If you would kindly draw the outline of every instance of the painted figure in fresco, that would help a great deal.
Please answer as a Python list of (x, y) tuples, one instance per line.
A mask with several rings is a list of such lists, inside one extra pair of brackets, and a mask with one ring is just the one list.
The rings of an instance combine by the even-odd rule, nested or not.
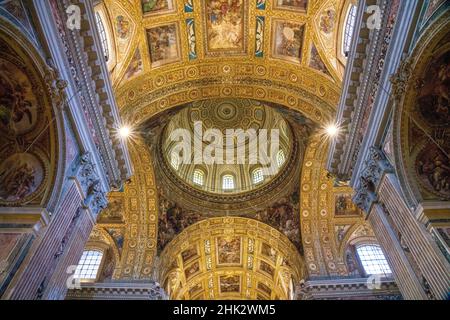
[(328, 34), (332, 32), (334, 28), (335, 23), (335, 19), (336, 15), (335, 11), (330, 9), (331, 10), (327, 10), (323, 15), (322, 13), (320, 24), (320, 30), (326, 34)]
[(226, 277), (220, 277), (220, 289), (222, 293), (239, 292), (240, 290), (240, 277), (238, 276), (230, 276)]
[(168, 9), (169, 5), (168, 0), (142, 0), (143, 12), (146, 13), (154, 11), (158, 11), (166, 9)]
[(355, 260), (353, 252), (351, 250), (347, 250), (346, 255), (346, 262), (347, 268), (349, 275), (359, 275), (359, 272), (357, 264)]
[(315, 69), (320, 71), (330, 76), (330, 75), (326, 66), (320, 56), (314, 44), (311, 49), (311, 55), (310, 66)]
[(304, 27), (298, 24), (292, 23), (284, 22), (277, 25), (276, 36), (277, 41), (276, 48), (276, 54), (278, 55), (300, 59), (303, 42)]
[(254, 218), (267, 224), (273, 227), (288, 237), (297, 248), (302, 255), (303, 251), (301, 242), (300, 229), (300, 224), (298, 216), (296, 213), (299, 209), (299, 198), (298, 193), (294, 193), (289, 199), (282, 199), (270, 207), (255, 214)]
[(216, 241), (218, 241), (218, 245), (219, 263), (228, 264), (236, 264), (240, 263), (241, 257), (241, 243), (240, 238), (224, 239), (226, 238), (220, 238)]
[(19, 82), (17, 78), (12, 75), (5, 69), (0, 72), (0, 121), (3, 126), (15, 132), (19, 131), (17, 128), (21, 122), (25, 125), (31, 126), (34, 122), (32, 111), (33, 105), (31, 101), (27, 99), (27, 89), (24, 84)]
[(111, 229), (113, 228), (107, 230), (107, 231), (115, 241), (119, 252), (121, 252), (121, 251), (123, 247), (124, 239), (123, 232), (117, 229)]
[(450, 162), (448, 158), (436, 147), (431, 150), (426, 150), (418, 157), (417, 168), (419, 175), (426, 177), (429, 182), (435, 191), (449, 195), (450, 193)]
[(140, 51), (141, 50), (137, 49), (131, 62), (127, 69), (125, 77), (127, 78), (125, 79), (129, 79), (133, 77), (139, 73), (143, 70), (143, 65), (141, 57)]
[(438, 105), (436, 111), (440, 114), (449, 116), (449, 106), (450, 98), (449, 100), (450, 82), (450, 63), (446, 64), (442, 64), (439, 68), (438, 75), (438, 82), (435, 93), (438, 97)]
[(24, 163), (19, 166), (13, 166), (5, 167), (0, 173), (0, 197), (11, 201), (15, 201), (23, 198), (32, 193), (35, 187), (35, 175), (34, 168), (27, 163)]
[(124, 205), (121, 199), (112, 199), (109, 203), (106, 209), (104, 209), (101, 213), (98, 218), (98, 221), (122, 221), (123, 219)]
[(186, 212), (180, 207), (176, 204), (164, 198), (160, 192), (160, 214), (158, 218), (159, 219), (158, 242), (158, 250), (162, 251), (167, 244), (178, 234), (186, 228), (191, 225), (203, 219), (200, 214), (193, 212)]
[(155, 62), (173, 59), (177, 58), (178, 54), (176, 36), (176, 29), (175, 25), (168, 25), (154, 28), (147, 31), (149, 46), (150, 44), (150, 49), (151, 59), (153, 63)]
[(208, 17), (208, 41), (210, 49), (224, 49), (237, 48), (241, 45), (243, 37), (242, 23), (243, 15), (242, 8), (243, 4), (242, 0), (210, 0), (206, 2), (206, 10)]
[(337, 216), (356, 215), (360, 214), (355, 204), (353, 203), (351, 195), (338, 195), (335, 200), (335, 215)]
[(128, 21), (121, 15), (117, 17), (117, 27), (116, 29), (118, 34), (121, 39), (125, 39), (128, 37), (129, 33), (129, 21)]
[(418, 103), (418, 108), (423, 116), (431, 126), (446, 126), (450, 125), (450, 99), (449, 95), (450, 89), (450, 52), (448, 52), (431, 63), (429, 69), (425, 72), (425, 77), (422, 81), (422, 85), (419, 92)]
[(0, 199), (7, 201), (18, 201), (32, 194), (41, 184), (44, 178), (44, 170), (40, 161), (33, 155), (26, 153), (17, 153), (4, 160), (0, 160)]
[(301, 9), (305, 9), (307, 5), (307, 0), (277, 0), (280, 5), (283, 6), (297, 8)]

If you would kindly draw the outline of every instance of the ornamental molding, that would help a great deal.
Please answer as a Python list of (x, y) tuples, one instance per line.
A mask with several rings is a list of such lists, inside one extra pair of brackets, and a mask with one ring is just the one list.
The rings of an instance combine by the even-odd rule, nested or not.
[(372, 205), (376, 202), (378, 198), (377, 194), (378, 188), (382, 179), (385, 174), (394, 172), (394, 169), (389, 162), (381, 150), (375, 147), (370, 147), (369, 158), (365, 162), (365, 166), (363, 170), (359, 181), (359, 185), (356, 189), (356, 193), (353, 199), (356, 205), (368, 214), (369, 214)]
[(66, 21), (66, 13), (61, 9), (73, 4), (69, 0), (64, 0), (57, 7), (59, 19), (55, 19), (64, 51), (67, 56), (67, 61), (72, 74), (76, 92), (79, 97), (82, 112), (88, 125), (99, 155), (105, 173), (110, 186), (116, 188), (120, 186), (124, 180), (128, 179), (131, 174), (131, 167), (127, 147), (116, 133), (115, 128), (120, 121), (119, 115), (105, 62), (102, 59), (100, 40), (95, 30), (95, 25), (91, 0), (81, 0), (76, 3), (81, 8), (81, 17), (84, 22), (81, 26), (81, 30), (68, 30), (62, 21)]
[(95, 220), (101, 210), (105, 209), (107, 206), (106, 192), (102, 190), (101, 183), (98, 171), (90, 153), (84, 153), (79, 159), (72, 178), (77, 180), (82, 191), (83, 195), (83, 207), (86, 209), (90, 209)]
[(396, 284), (392, 279), (386, 278), (381, 278), (379, 284), (373, 289), (369, 288), (372, 284), (368, 278), (341, 279), (335, 278), (337, 279), (313, 280), (298, 284), (296, 291), (298, 300), (343, 299), (361, 299), (368, 298), (378, 300), (402, 300), (401, 294)]
[(407, 58), (402, 61), (395, 74), (390, 77), (390, 82), (392, 83), (394, 100), (398, 103), (400, 102), (406, 92), (407, 86), (410, 80), (412, 72), (411, 68), (412, 66), (412, 60), (409, 58)]
[(117, 282), (93, 284), (82, 284), (80, 289), (72, 289), (68, 291), (66, 299), (71, 300), (168, 300), (167, 295), (157, 282), (151, 281), (146, 282)]
[[(360, 154), (360, 151), (373, 109), (379, 90), (380, 83), (386, 63), (385, 57), (389, 51), (395, 25), (393, 21), (398, 14), (400, 5), (398, 0), (394, 1), (380, 0), (382, 1), (367, 1), (366, 5), (378, 4), (384, 17), (381, 28), (370, 31), (362, 21), (359, 26), (358, 40), (353, 45), (348, 63), (349, 70), (346, 75), (343, 91), (339, 107), (338, 122), (342, 128), (343, 133), (332, 146), (330, 152), (331, 156), (327, 167), (342, 180), (350, 180), (356, 162)], [(357, 21), (363, 19), (364, 11), (360, 9)]]

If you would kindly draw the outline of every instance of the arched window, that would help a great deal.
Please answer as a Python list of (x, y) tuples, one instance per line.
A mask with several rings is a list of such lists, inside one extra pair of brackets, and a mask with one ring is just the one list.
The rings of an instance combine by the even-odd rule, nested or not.
[(283, 150), (280, 150), (277, 154), (277, 164), (279, 168), (281, 168), (285, 162), (286, 158), (285, 160), (285, 154)]
[(252, 174), (252, 179), (254, 184), (258, 184), (264, 181), (264, 179), (263, 172), (261, 168), (258, 168), (254, 170)]
[(361, 245), (361, 246), (356, 247), (359, 259), (360, 260), (366, 274), (369, 275), (390, 275), (392, 272), (384, 255), (380, 247), (376, 245)]
[(234, 176), (232, 175), (224, 175), (222, 179), (222, 184), (223, 190), (233, 190), (235, 187)]
[(356, 18), (357, 8), (355, 5), (351, 5), (349, 9), (344, 27), (343, 40), (343, 55), (347, 58), (350, 51), (353, 35), (355, 26)]
[(172, 153), (171, 156), (171, 166), (176, 170), (178, 170), (180, 165), (180, 161), (178, 155), (176, 153)]
[(99, 12), (96, 12), (96, 22), (100, 37), (103, 51), (105, 58), (106, 61), (110, 60), (109, 59), (109, 50), (107, 37), (106, 30)]
[(78, 279), (85, 280), (95, 281), (97, 278), (98, 271), (100, 267), (103, 255), (103, 251), (93, 250), (88, 250), (83, 252), (82, 256), (75, 271), (74, 277)]
[(198, 169), (197, 168), (194, 172), (193, 178), (193, 182), (198, 185), (201, 186), (205, 185), (204, 184), (204, 177), (205, 175), (203, 171)]

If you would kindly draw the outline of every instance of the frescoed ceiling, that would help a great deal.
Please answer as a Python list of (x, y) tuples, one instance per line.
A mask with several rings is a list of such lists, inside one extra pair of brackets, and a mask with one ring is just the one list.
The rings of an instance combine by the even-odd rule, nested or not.
[(182, 300), (187, 299), (220, 299), (289, 300), (294, 298), (295, 285), (304, 275), (303, 262), (295, 248), (286, 237), (269, 227), (254, 220), (242, 218), (213, 218), (193, 225), (177, 236), (164, 251), (161, 256), (160, 278), (166, 291), (172, 299)]
[[(122, 191), (110, 193), (110, 206), (100, 215), (97, 227), (106, 235), (117, 256), (112, 279), (157, 279), (172, 296), (178, 299), (219, 298), (286, 299), (293, 298), (286, 281), (268, 277), (260, 268), (273, 269), (275, 274), (283, 268), (281, 257), (300, 257), (288, 271), (295, 275), (296, 286), (301, 278), (327, 276), (347, 276), (353, 274), (346, 253), (349, 240), (359, 226), (364, 223), (364, 218), (351, 201), (351, 188), (335, 184), (324, 168), (328, 142), (318, 132), (333, 119), (339, 99), (345, 60), (341, 58), (340, 36), (348, 7), (352, 0), (251, 0), (105, 0), (95, 8), (105, 18), (105, 33), (109, 35), (110, 56), (108, 62), (122, 119), (139, 133), (129, 144), (135, 174)], [(158, 143), (155, 127), (164, 128), (184, 107), (194, 111), (204, 105), (212, 104), (211, 113), (201, 120), (214, 120), (214, 112), (225, 111), (226, 117), (233, 114), (232, 107), (220, 108), (221, 101), (252, 101), (277, 110), (293, 126), (292, 135), (299, 152), (286, 150), (286, 163), (296, 170), (284, 170), (274, 181), (273, 193), (267, 192), (261, 187), (243, 194), (246, 198), (223, 204), (216, 201), (222, 194), (204, 193), (193, 187), (187, 191), (179, 189), (189, 184), (165, 177), (159, 163), (170, 163), (158, 160)], [(239, 265), (222, 266), (215, 257), (220, 255), (220, 243), (231, 249), (239, 243), (240, 256)], [(226, 219), (227, 228), (208, 225), (215, 219)], [(275, 184), (283, 174), (289, 177), (289, 183)], [(275, 252), (278, 260), (272, 261), (263, 252)], [(251, 253), (247, 243), (254, 238), (255, 252)], [(255, 263), (250, 267), (247, 258), (252, 255)], [(312, 129), (306, 133), (300, 129), (306, 126)], [(271, 236), (260, 238), (269, 229)], [(246, 121), (246, 116), (239, 116), (239, 121)], [(231, 250), (230, 257), (239, 253)]]
[(341, 18), (347, 1), (333, 0), (279, 0), (275, 1), (259, 0), (252, 1), (244, 0), (105, 0), (95, 8), (105, 20), (110, 48), (114, 51), (109, 63), (114, 85), (117, 89), (126, 85), (128, 89), (151, 74), (160, 73), (166, 70), (172, 70), (178, 67), (215, 62), (222, 64), (228, 61), (232, 64), (244, 61), (267, 64), (288, 64), (291, 68), (304, 67), (314, 70), (314, 74), (325, 82), (331, 82), (338, 86), (342, 79), (344, 66), (342, 60), (338, 56), (339, 31), (343, 22)]

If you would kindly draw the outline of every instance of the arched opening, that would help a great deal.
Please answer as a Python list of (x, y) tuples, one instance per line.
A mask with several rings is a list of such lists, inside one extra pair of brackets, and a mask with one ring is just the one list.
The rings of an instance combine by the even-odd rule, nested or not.
[(103, 251), (95, 249), (85, 250), (82, 255), (75, 271), (74, 276), (75, 279), (78, 279), (83, 282), (96, 282), (98, 278), (99, 272), (101, 268), (102, 263), (103, 259)]
[(360, 261), (363, 267), (364, 271), (367, 276), (376, 275), (391, 276), (392, 272), (381, 248), (379, 245), (369, 244), (361, 244), (356, 246), (356, 250)]
[(167, 245), (161, 255), (161, 268), (159, 274), (159, 278), (170, 298), (175, 300), (202, 299), (208, 300), (213, 299), (289, 300), (294, 299), (294, 284), (304, 278), (303, 261), (296, 249), (287, 238), (276, 230), (255, 220), (240, 218), (224, 218), (209, 219), (198, 223), (186, 229)]
[(198, 185), (199, 186), (204, 186), (205, 182), (205, 174), (202, 170), (198, 169), (195, 169), (194, 172), (193, 176), (193, 180), (194, 184)]
[(235, 189), (235, 178), (234, 176), (230, 174), (225, 174), (227, 175), (222, 176), (222, 189), (225, 191), (231, 191)]
[(347, 12), (343, 31), (342, 40), (342, 52), (343, 56), (347, 58), (350, 51), (351, 46), (355, 27), (356, 19), (357, 8), (355, 4), (350, 4), (350, 5)]

